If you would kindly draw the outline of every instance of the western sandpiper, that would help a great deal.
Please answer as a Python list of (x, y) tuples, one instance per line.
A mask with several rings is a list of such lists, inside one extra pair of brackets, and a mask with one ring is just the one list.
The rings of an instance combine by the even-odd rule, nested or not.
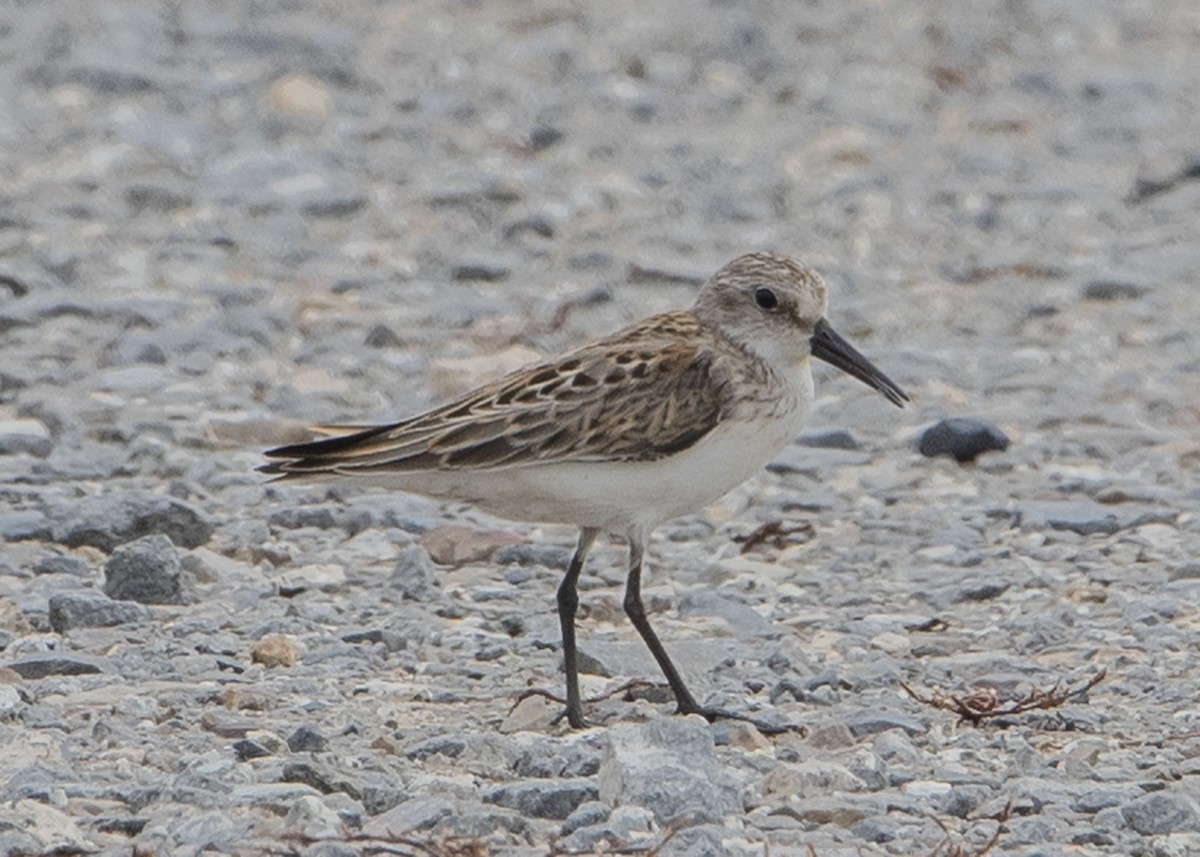
[(509, 374), (431, 411), (390, 424), (349, 429), (341, 435), (269, 450), (263, 471), (283, 478), (342, 477), (446, 500), (465, 501), (495, 515), (516, 520), (569, 523), (581, 528), (576, 548), (557, 593), (566, 679), (566, 717), (573, 728), (585, 725), (578, 680), (575, 629), (577, 583), (589, 550), (601, 532), (625, 536), (630, 549), (624, 609), (667, 679), (679, 712), (751, 720), (741, 715), (701, 706), (690, 692), (647, 619), (640, 592), (643, 555), (648, 535), (659, 523), (707, 505), (755, 473), (798, 435), (814, 393), (810, 357), (818, 357), (874, 388), (899, 407), (909, 398), (900, 388), (834, 331), (825, 317), (828, 293), (820, 275), (783, 254), (756, 253), (734, 259), (704, 284), (691, 310), (662, 313), (553, 359)]

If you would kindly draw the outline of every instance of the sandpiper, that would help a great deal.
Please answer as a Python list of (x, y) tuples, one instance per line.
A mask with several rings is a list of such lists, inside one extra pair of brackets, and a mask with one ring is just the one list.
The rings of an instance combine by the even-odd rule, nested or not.
[(268, 450), (273, 462), (259, 469), (282, 478), (341, 477), (447, 500), (468, 502), (487, 512), (509, 519), (578, 525), (581, 533), (557, 595), (566, 678), (566, 717), (573, 728), (586, 725), (578, 684), (575, 626), (578, 580), (590, 547), (602, 532), (626, 537), (630, 549), (624, 609), (666, 677), (680, 713), (752, 719), (698, 704), (648, 621), (639, 590), (647, 535), (660, 523), (710, 503), (758, 471), (798, 435), (814, 393), (810, 358), (815, 356), (852, 375), (901, 407), (909, 396), (833, 330), (826, 318), (827, 290), (819, 274), (783, 254), (753, 253), (735, 259), (705, 282), (692, 309), (659, 314), (551, 360), (516, 371), (433, 410), (389, 424), (349, 428), (337, 436)]

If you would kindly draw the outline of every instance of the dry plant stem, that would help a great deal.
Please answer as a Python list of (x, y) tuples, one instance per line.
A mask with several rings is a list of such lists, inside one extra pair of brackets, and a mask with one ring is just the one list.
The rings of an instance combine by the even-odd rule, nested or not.
[(1105, 678), (1107, 669), (1103, 669), (1077, 687), (1066, 687), (1060, 681), (1048, 690), (1035, 688), (1021, 698), (1002, 703), (998, 692), (993, 688), (982, 688), (967, 694), (956, 694), (937, 689), (926, 695), (919, 694), (904, 682), (900, 682), (901, 686), (910, 697), (923, 704), (958, 715), (960, 720), (976, 724), (988, 719), (1019, 714), (1032, 710), (1057, 708), (1070, 700), (1087, 692)]
[[(610, 690), (583, 700), (588, 705), (643, 687), (652, 687), (659, 688), (666, 687), (665, 683), (641, 679), (632, 679)], [(540, 688), (530, 688), (519, 694), (509, 711), (510, 715), (521, 702), (532, 696), (541, 697), (560, 704), (566, 704), (566, 700), (561, 696), (551, 691)], [(556, 723), (566, 716), (565, 710), (552, 721)]]
[(928, 857), (984, 857), (997, 845), (1004, 830), (1004, 825), (1011, 815), (1013, 801), (1009, 800), (1005, 807), (995, 819), (997, 823), (997, 828), (989, 840), (977, 850), (967, 851), (965, 844), (952, 842), (952, 834), (944, 823), (939, 819), (933, 818), (943, 832), (944, 836)]
[[(810, 522), (803, 522), (796, 524), (786, 524), (780, 520), (772, 520), (761, 525), (742, 539), (740, 553), (744, 554), (765, 543), (777, 549), (783, 549), (790, 543), (802, 543), (808, 541), (815, 533), (813, 526)], [(804, 535), (804, 539), (794, 539), (789, 541), (789, 536)]]

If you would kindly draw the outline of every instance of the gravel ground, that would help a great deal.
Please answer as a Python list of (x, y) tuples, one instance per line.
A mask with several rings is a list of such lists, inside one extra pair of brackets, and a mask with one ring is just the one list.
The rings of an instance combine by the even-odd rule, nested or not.
[[(660, 855), (982, 854), (1001, 855), (1200, 855), (1200, 487), (1200, 9), (1193, 0), (986, 2), (632, 3), (140, 2), (19, 0), (0, 9), (0, 539), (0, 852), (11, 854), (536, 855), (660, 847)], [(557, 706), (525, 689), (561, 689), (553, 593), (574, 539), (571, 529), (506, 523), (465, 508), (335, 484), (267, 486), (254, 471), (264, 446), (296, 438), (307, 422), (384, 420), (416, 412), (490, 375), (658, 310), (689, 305), (697, 282), (729, 258), (758, 247), (793, 253), (828, 275), (834, 325), (915, 396), (903, 413), (853, 381), (822, 370), (811, 430), (764, 472), (709, 509), (661, 527), (649, 551), (652, 619), (701, 699), (809, 729), (770, 739), (743, 725), (675, 717), (658, 686), (616, 693), (588, 707), (597, 727), (574, 733), (551, 723)], [(584, 693), (601, 695), (658, 672), (621, 612), (622, 545), (598, 549), (583, 582)], [(1002, 701), (1087, 680), (1105, 668), (1104, 681), (1062, 705), (970, 724), (907, 695), (997, 693)], [(921, 431), (945, 417), (975, 418), (1012, 442), (967, 464), (918, 452)]]

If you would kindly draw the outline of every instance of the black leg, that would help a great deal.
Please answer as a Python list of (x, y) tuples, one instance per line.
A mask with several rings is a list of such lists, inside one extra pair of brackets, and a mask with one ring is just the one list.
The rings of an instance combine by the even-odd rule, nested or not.
[(582, 728), (587, 725), (583, 715), (579, 689), (574, 618), (578, 605), (577, 581), (583, 568), (587, 553), (599, 534), (599, 529), (582, 527), (576, 550), (570, 562), (565, 576), (557, 592), (557, 599), (563, 647), (564, 667), (566, 678), (567, 701), (566, 716), (570, 725), (575, 728)]
[(806, 732), (805, 727), (789, 725), (780, 726), (740, 713), (700, 706), (687, 688), (656, 634), (650, 626), (641, 598), (641, 572), (644, 549), (644, 538), (641, 532), (635, 531), (629, 535), (630, 547), (630, 565), (624, 600), (624, 608), (631, 621), (649, 648), (665, 676), (677, 702), (677, 712), (681, 714), (699, 714), (711, 722), (720, 719), (738, 720), (752, 724), (764, 734), (780, 734), (790, 732)]
[(643, 554), (643, 539), (640, 533), (632, 533), (629, 538), (630, 544), (629, 570), (624, 599), (624, 609), (636, 629), (650, 650), (666, 678), (677, 703), (677, 709), (680, 714), (703, 713), (701, 708), (687, 688), (665, 649), (650, 625), (642, 602), (640, 589)]

